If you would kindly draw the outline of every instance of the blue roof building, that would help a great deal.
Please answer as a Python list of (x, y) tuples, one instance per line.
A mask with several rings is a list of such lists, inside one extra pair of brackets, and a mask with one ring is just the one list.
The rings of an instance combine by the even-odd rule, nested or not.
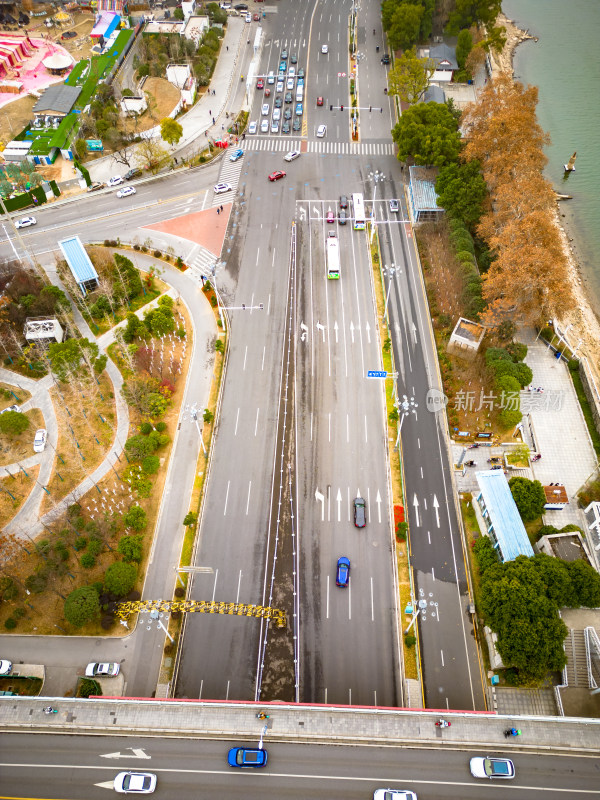
[(84, 297), (91, 291), (97, 288), (98, 284), (98, 275), (87, 253), (78, 236), (74, 236), (58, 242), (60, 248), (70, 270)]
[(502, 469), (477, 472), (476, 477), (480, 490), (476, 498), (486, 527), (486, 532), (492, 540), (502, 562), (513, 560), (521, 554), (531, 558), (534, 553), (518, 510), (511, 493), (509, 485), (503, 471)]
[(442, 207), (438, 205), (435, 185), (438, 169), (419, 166), (410, 166), (409, 171), (408, 198), (409, 213), (414, 223), (439, 220), (444, 211)]

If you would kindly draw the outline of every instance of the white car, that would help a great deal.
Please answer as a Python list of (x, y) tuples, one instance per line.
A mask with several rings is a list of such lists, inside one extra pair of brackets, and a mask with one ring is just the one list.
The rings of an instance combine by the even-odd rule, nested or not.
[(102, 663), (91, 662), (87, 666), (85, 672), (86, 677), (116, 677), (120, 671), (120, 664), (112, 662)]
[(289, 68), (288, 73), (288, 77), (292, 77), (291, 78), (295, 77), (295, 69), (293, 66)]
[(321, 48), (321, 53), (323, 54), (327, 54), (328, 52), (328, 46), (327, 44), (323, 44)]
[(291, 151), (284, 156), (284, 160), (288, 162), (290, 162), (294, 160), (300, 156), (301, 155), (300, 151), (294, 151), (296, 150), (292, 151)]
[(264, 116), (268, 116), (270, 111), (270, 105), (266, 103), (262, 105), (261, 111), (261, 115)]
[(279, 129), (279, 121), (278, 121), (274, 119), (272, 121), (270, 131), (271, 129), (271, 133), (278, 133)]
[(397, 199), (391, 199), (389, 202), (389, 206), (390, 212), (397, 213), (399, 212), (399, 203)]
[(251, 121), (248, 128), (248, 134), (252, 135), (256, 134), (258, 127), (258, 122), (256, 121)]
[(287, 90), (293, 90), (294, 88), (294, 78), (292, 77), (287, 79), (286, 86)]
[(268, 73), (267, 82), (270, 86), (271, 85), (275, 83), (275, 78), (273, 70)]
[(316, 135), (318, 138), (322, 138), (326, 136), (327, 129), (326, 125), (323, 124), (318, 126), (317, 130)]
[(513, 762), (510, 759), (502, 757), (493, 757), (487, 756), (485, 757), (475, 757), (470, 759), (470, 770), (473, 777), (487, 779), (512, 779), (515, 775), (515, 770)]
[(219, 183), (214, 186), (214, 193), (217, 194), (225, 193), (233, 190), (229, 183)]
[(274, 108), (272, 116), (273, 121), (279, 121), (281, 117), (281, 109), (279, 108)]
[(12, 663), (7, 660), (0, 660), (0, 676), (7, 676), (11, 673), (12, 667)]
[(120, 185), (123, 181), (124, 180), (122, 176), (112, 176), (106, 183), (107, 187), (112, 187)]
[(276, 88), (276, 92), (283, 92), (284, 88), (284, 82), (281, 80), (280, 79), (277, 83)]
[(28, 216), (21, 219), (15, 222), (15, 227), (18, 229), (31, 226), (36, 224), (36, 218), (32, 216)]
[(261, 133), (268, 133), (269, 131), (269, 123), (268, 119), (262, 119), (260, 129)]
[(116, 194), (117, 198), (122, 198), (127, 196), (136, 194), (136, 189), (132, 186), (126, 186), (118, 191)]
[(12, 411), (21, 413), (21, 410), (18, 405), (14, 404), (0, 411), (0, 415), (1, 414)]
[(414, 792), (407, 790), (401, 790), (391, 789), (379, 789), (374, 792), (373, 800), (417, 800), (417, 796)]
[(251, 23), (252, 21), (252, 15), (249, 13), (247, 13), (245, 19), (246, 23)]
[(121, 772), (114, 778), (114, 790), (119, 793), (142, 793), (147, 794), (155, 791), (157, 780), (156, 775), (151, 773), (135, 772)]
[(47, 429), (41, 428), (36, 431), (33, 444), (33, 448), (34, 452), (39, 453), (44, 451), (46, 445), (47, 437)]

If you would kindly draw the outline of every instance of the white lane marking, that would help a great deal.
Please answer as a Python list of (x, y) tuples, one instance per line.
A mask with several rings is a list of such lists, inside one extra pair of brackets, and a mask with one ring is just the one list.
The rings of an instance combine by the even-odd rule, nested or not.
[(364, 425), (365, 443), (369, 442), (368, 441), (368, 435), (367, 420), (367, 416), (365, 413), (364, 420)]
[(371, 601), (371, 618), (373, 622), (374, 620), (374, 599), (373, 582), (373, 578), (372, 575), (370, 579)]
[(257, 435), (258, 423), (259, 417), (259, 413), (260, 409), (258, 408), (257, 408), (255, 424), (255, 430), (254, 434), (256, 438)]
[(351, 581), (349, 577), (348, 579), (348, 598), (349, 602), (348, 606), (349, 620), (351, 620)]
[(203, 680), (202, 678), (200, 685), (200, 691), (198, 699), (200, 700), (202, 696), (203, 684)]
[(327, 580), (326, 601), (326, 618), (329, 619), (329, 595), (330, 581), (330, 577), (331, 576), (327, 575)]
[(241, 569), (239, 570), (238, 585), (236, 599), (236, 604), (239, 603), (240, 592), (241, 586), (242, 571)]
[(347, 413), (346, 425), (347, 431), (346, 430), (347, 438), (347, 442), (351, 441), (350, 440), (349, 425), (349, 414)]
[(228, 679), (227, 684), (226, 698), (226, 702), (228, 700), (230, 684), (230, 682)]
[(248, 348), (246, 345), (245, 350), (243, 364), (243, 372), (244, 370), (245, 372), (247, 359)]
[(225, 502), (224, 507), (224, 511), (223, 513), (225, 517), (227, 510), (227, 508), (228, 497), (230, 485), (230, 481), (228, 481), (227, 486)]
[(265, 358), (266, 352), (266, 346), (263, 346), (262, 363), (261, 367), (261, 371), (264, 371)]
[(252, 481), (249, 481), (248, 492), (247, 501), (246, 514), (247, 516), (249, 512), (249, 508), (251, 493), (251, 489)]
[(239, 420), (240, 408), (238, 407), (237, 411), (235, 427), (234, 432), (234, 436), (238, 435), (237, 434), (238, 424)]
[(213, 588), (212, 598), (212, 602), (215, 602), (216, 588), (218, 576), (218, 568), (216, 568), (215, 573)]

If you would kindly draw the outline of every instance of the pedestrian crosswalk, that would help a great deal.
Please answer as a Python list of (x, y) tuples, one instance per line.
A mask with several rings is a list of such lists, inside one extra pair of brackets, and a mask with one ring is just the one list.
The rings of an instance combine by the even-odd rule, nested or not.
[[(212, 207), (221, 206), (224, 201), (229, 202), (234, 199), (238, 184), (243, 164), (243, 157), (234, 162), (230, 162), (229, 155), (226, 153), (221, 163), (221, 169), (219, 174), (218, 183), (228, 183), (231, 187), (231, 191), (219, 194), (214, 194), (212, 203)], [(230, 151), (234, 152), (235, 148)]]
[[(312, 141), (304, 141), (307, 153), (314, 153), (346, 155), (393, 155), (395, 150), (392, 142), (350, 142)], [(292, 150), (301, 150), (301, 140), (280, 137), (274, 138), (258, 137), (245, 140), (244, 145), (246, 150), (251, 151), (286, 152)]]
[(195, 280), (200, 280), (200, 276), (210, 276), (212, 268), (217, 260), (215, 255), (200, 245), (198, 245), (197, 250), (192, 259), (188, 261), (190, 270), (189, 273), (190, 277)]

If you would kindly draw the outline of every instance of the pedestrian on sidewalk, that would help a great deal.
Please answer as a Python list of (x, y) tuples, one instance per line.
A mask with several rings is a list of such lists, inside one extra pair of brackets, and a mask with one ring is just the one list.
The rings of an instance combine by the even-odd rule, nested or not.
[(227, 45), (226, 48), (227, 53), (229, 49)]
[(209, 116), (213, 117), (212, 116), (212, 112), (213, 111), (209, 110)]
[(221, 214), (220, 213), (220, 208), (217, 208), (217, 215)]
[(215, 125), (216, 123), (216, 121), (214, 117), (212, 119), (212, 124)]
[(220, 211), (223, 212), (223, 206), (221, 204), (220, 208)]
[(222, 129), (224, 132), (224, 124), (222, 124)]

